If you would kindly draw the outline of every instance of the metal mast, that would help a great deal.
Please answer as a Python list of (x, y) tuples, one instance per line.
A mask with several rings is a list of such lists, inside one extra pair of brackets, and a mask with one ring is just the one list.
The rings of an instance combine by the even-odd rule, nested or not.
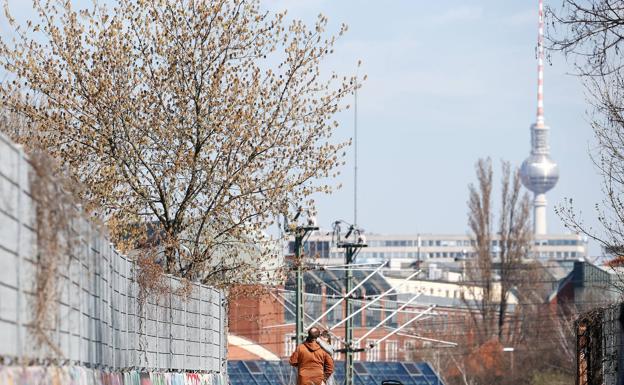
[[(345, 348), (345, 385), (353, 385), (354, 369), (353, 365), (354, 361), (353, 352), (353, 318), (349, 318), (345, 324), (345, 340), (347, 344)], [(347, 293), (351, 291), (353, 284), (352, 269), (347, 269), (345, 272), (345, 289)], [(351, 264), (353, 261), (355, 253), (355, 249), (351, 247), (346, 247), (346, 265)], [(347, 316), (353, 313), (353, 304), (349, 297), (345, 298), (346, 312)]]
[(303, 342), (304, 334), (304, 289), (305, 291), (303, 272), (303, 232), (297, 227), (295, 237), (295, 252), (296, 274), (296, 287), (295, 306), (296, 312), (295, 316), (296, 332), (295, 336), (297, 345)]
[[(336, 246), (345, 250), (345, 297), (344, 299), (346, 311), (345, 317), (345, 348), (337, 351), (345, 353), (345, 385), (354, 385), (354, 358), (353, 353), (363, 351), (365, 349), (354, 346), (353, 331), (353, 317), (349, 317), (353, 312), (353, 303), (351, 297), (356, 288), (363, 284), (365, 280), (354, 287), (353, 282), (353, 273), (351, 267), (360, 249), (367, 246), (363, 235), (360, 229), (356, 228), (355, 225), (350, 225), (349, 230), (342, 241), (341, 238), (340, 221), (334, 222), (334, 234), (336, 241)], [(377, 273), (386, 263), (377, 268), (374, 273)], [(349, 236), (353, 236), (352, 240)], [(323, 318), (324, 314), (319, 318)], [(372, 275), (365, 279), (372, 277)]]
[(545, 193), (555, 186), (559, 177), (558, 165), (550, 157), (549, 134), (549, 127), (545, 125), (544, 118), (543, 90), (544, 68), (544, 23), (543, 0), (538, 0), (538, 42), (537, 49), (538, 63), (537, 70), (538, 74), (537, 89), (537, 112), (536, 121), (531, 127), (531, 154), (523, 163), (521, 167), (522, 184), (534, 194), (533, 206), (534, 210), (534, 235), (542, 235), (547, 233), (546, 216), (546, 197)]
[(290, 227), (285, 219), (286, 232), (294, 234), (295, 238), (294, 243), (294, 260), (296, 275), (295, 311), (295, 330), (296, 328), (295, 340), (297, 344), (302, 343), (305, 336), (304, 325), (304, 296), (305, 292), (304, 281), (304, 243), (307, 236), (318, 229), (315, 218), (309, 215), (308, 216), (306, 225), (296, 225), (297, 221), (301, 213), (301, 208), (299, 208), (297, 213), (293, 219), (294, 224)]
[(354, 226), (357, 226), (357, 204), (358, 170), (358, 135), (357, 118), (358, 112), (357, 107), (358, 101), (357, 97), (358, 87), (358, 80), (356, 75), (355, 81), (354, 102)]

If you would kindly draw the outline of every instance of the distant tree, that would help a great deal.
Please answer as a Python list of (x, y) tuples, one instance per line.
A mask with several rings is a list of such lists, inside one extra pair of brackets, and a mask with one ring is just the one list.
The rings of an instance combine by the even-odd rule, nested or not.
[(30, 132), (12, 133), (15, 140), (28, 146), (40, 146), (52, 154), (86, 188), (82, 199), (107, 222), (117, 246), (157, 243), (165, 272), (210, 283), (230, 272), (257, 282), (263, 272), (248, 268), (248, 259), (261, 260), (272, 250), (262, 246), (264, 230), (293, 203), (307, 201), (313, 193), (332, 191), (326, 179), (335, 176), (347, 143), (332, 143), (331, 136), (338, 124), (332, 119), (341, 108), (343, 98), (355, 89), (352, 77), (321, 76), (320, 62), (333, 51), (335, 37), (326, 35), (327, 19), (320, 15), (311, 30), (298, 20), (286, 25), (284, 13), (273, 14), (262, 11), (256, 0), (118, 0), (112, 10), (95, 3), (91, 9), (74, 10), (71, 1), (32, 1), (38, 20), (20, 26), (6, 9), (6, 20), (14, 28), (15, 42), (0, 41), (0, 66), (10, 77), (0, 84), (1, 103), (9, 112), (29, 121)]
[(494, 218), (492, 206), (493, 175), (491, 159), (481, 159), (476, 163), (477, 186), (471, 184), (469, 188), (468, 213), (468, 222), (474, 246), (474, 256), (467, 262), (465, 272), (469, 297), (463, 296), (463, 300), (478, 307), (478, 313), (472, 312), (473, 322), (478, 330), (479, 337), (483, 341), (495, 336), (502, 341), (507, 317), (508, 301), (511, 291), (520, 280), (523, 259), (529, 257), (531, 248), (530, 209), (528, 195), (521, 192), (521, 182), (518, 170), (512, 171), (508, 162), (502, 163), (501, 205), (496, 232), (498, 236), (498, 245), (495, 251), (492, 241), (495, 236), (492, 222)]
[(624, 63), (620, 57), (624, 36), (622, 32), (624, 28), (624, 6), (620, 0), (563, 0), (560, 7), (547, 7), (546, 15), (549, 20), (548, 38), (551, 44), (551, 49), (563, 52), (576, 65), (579, 75), (597, 77), (613, 74), (617, 75), (623, 68)]
[[(624, 202), (622, 198), (624, 191), (624, 61), (621, 56), (624, 45), (624, 6), (621, 1), (611, 0), (565, 0), (560, 8), (548, 8), (548, 15), (551, 19), (549, 35), (552, 49), (561, 51), (576, 66), (578, 74), (585, 85), (591, 105), (590, 120), (597, 144), (592, 148), (590, 155), (603, 180), (602, 187), (604, 197), (601, 203), (595, 204), (596, 213), (601, 229), (594, 228), (586, 223), (581, 213), (576, 209), (572, 197), (555, 209), (567, 227), (573, 230), (584, 234), (600, 243), (607, 252), (619, 257), (624, 256)], [(620, 281), (620, 292), (624, 288)]]

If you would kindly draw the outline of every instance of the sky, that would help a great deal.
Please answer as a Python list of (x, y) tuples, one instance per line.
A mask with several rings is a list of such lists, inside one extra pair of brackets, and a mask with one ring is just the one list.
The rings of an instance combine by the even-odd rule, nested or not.
[[(359, 72), (369, 77), (358, 93), (358, 224), (368, 232), (409, 234), (422, 233), (467, 233), (468, 184), (475, 182), (474, 164), (481, 157), (491, 157), (495, 168), (496, 184), (500, 184), (500, 160), (506, 160), (518, 168), (530, 152), (530, 125), (536, 120), (536, 81), (537, 1), (466, 1), (462, 0), (420, 1), (316, 0), (270, 0), (263, 3), (271, 10), (288, 9), (288, 17), (311, 22), (320, 12), (328, 17), (334, 31), (342, 23), (349, 25), (349, 31), (338, 41), (335, 54), (325, 65), (339, 72), (355, 73), (357, 60), (363, 60)], [(567, 232), (553, 208), (567, 198), (572, 198), (588, 224), (598, 228), (593, 206), (601, 200), (601, 179), (587, 154), (594, 141), (588, 117), (589, 108), (580, 79), (572, 75), (573, 69), (559, 52), (549, 53), (545, 74), (545, 121), (551, 128), (551, 156), (560, 166), (560, 182), (548, 194), (548, 231), (555, 233)], [(348, 163), (339, 179), (344, 188), (332, 195), (317, 197), (319, 225), (327, 227), (337, 218), (353, 223), (353, 152), (351, 148), (347, 159)], [(353, 110), (340, 115), (338, 137), (353, 137)], [(601, 251), (597, 245), (590, 243), (590, 252), (595, 255)], [(494, 201), (499, 202), (500, 198), (495, 190)]]
[[(355, 73), (358, 60), (363, 61), (358, 73), (369, 77), (358, 93), (358, 224), (367, 232), (390, 234), (443, 233), (467, 233), (467, 209), (468, 185), (475, 181), (474, 163), (481, 157), (491, 157), (496, 171), (500, 171), (500, 160), (506, 160), (518, 168), (530, 152), (530, 125), (536, 120), (536, 76), (537, 1), (457, 0), (434, 1), (402, 0), (383, 2), (368, 0), (262, 0), (261, 5), (269, 11), (288, 10), (288, 19), (301, 19), (311, 25), (320, 12), (329, 18), (329, 30), (338, 32), (341, 22), (349, 26), (348, 32), (337, 42), (335, 52), (323, 65), (324, 70), (350, 75)], [(573, 69), (559, 53), (551, 53), (545, 71), (545, 118), (550, 130), (551, 157), (560, 165), (560, 181), (548, 194), (548, 228), (551, 233), (567, 232), (553, 210), (565, 198), (572, 198), (585, 221), (597, 228), (593, 206), (601, 200), (601, 179), (587, 154), (594, 141), (587, 114), (589, 108), (580, 79), (572, 75)], [(316, 197), (319, 226), (328, 229), (337, 218), (353, 223), (353, 151), (352, 147), (347, 154), (347, 163), (337, 181), (344, 186), (332, 195)], [(353, 137), (353, 110), (339, 114), (336, 141)], [(9, 6), (22, 18), (30, 17), (29, 1), (9, 0)], [(589, 244), (592, 255), (601, 252), (596, 244)], [(7, 36), (8, 27), (0, 24), (0, 34)], [(495, 203), (500, 200), (495, 190)]]

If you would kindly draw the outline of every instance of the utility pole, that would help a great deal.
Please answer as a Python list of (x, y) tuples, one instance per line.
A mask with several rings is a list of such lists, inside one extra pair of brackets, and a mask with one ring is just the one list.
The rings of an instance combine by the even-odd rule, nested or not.
[(304, 326), (304, 291), (305, 289), (303, 273), (303, 240), (305, 233), (298, 227), (295, 236), (295, 253), (296, 275), (296, 296), (295, 301), (296, 315), (295, 319), (296, 329), (296, 344), (298, 345), (303, 342)]
[[(345, 323), (345, 340), (347, 344), (345, 350), (345, 385), (352, 385), (354, 377), (354, 368), (353, 364), (354, 360), (353, 349), (353, 323), (354, 319), (350, 318)], [(351, 268), (349, 266), (345, 272), (345, 288), (347, 293), (351, 291), (353, 284), (352, 280), (353, 276)], [(346, 246), (346, 264), (349, 265), (353, 263), (354, 255), (356, 250), (352, 247)], [(348, 296), (345, 300), (346, 310), (346, 314), (348, 315), (353, 313), (353, 302)]]
[[(365, 239), (360, 230), (351, 225), (348, 232), (345, 237), (346, 241), (340, 241), (339, 237), (340, 229), (337, 222), (334, 227), (338, 237), (337, 247), (345, 249), (345, 262), (346, 266), (345, 275), (345, 286), (346, 294), (351, 293), (353, 286), (353, 274), (350, 266), (354, 261), (357, 254), (360, 249), (367, 246), (365, 243)], [(345, 353), (345, 385), (354, 385), (354, 353), (363, 351), (365, 349), (353, 346), (354, 339), (353, 336), (353, 323), (354, 317), (349, 317), (345, 323), (345, 348), (337, 351)], [(346, 314), (349, 315), (353, 313), (353, 303), (349, 295), (345, 298)], [(355, 241), (349, 241), (349, 236), (354, 234)]]
[(303, 342), (305, 336), (304, 325), (304, 297), (305, 291), (303, 263), (304, 265), (304, 244), (306, 237), (314, 231), (319, 229), (316, 225), (316, 221), (313, 216), (309, 216), (306, 225), (296, 225), (296, 222), (300, 215), (301, 210), (300, 208), (293, 220), (295, 223), (292, 228), (287, 226), (287, 232), (294, 233), (295, 238), (294, 245), (294, 259), (296, 274), (295, 318), (296, 331), (295, 340), (297, 345)]

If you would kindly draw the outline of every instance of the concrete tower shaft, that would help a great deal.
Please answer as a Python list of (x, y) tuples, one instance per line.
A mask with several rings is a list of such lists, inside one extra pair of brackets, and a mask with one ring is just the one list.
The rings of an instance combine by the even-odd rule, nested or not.
[(537, 112), (536, 121), (531, 127), (531, 154), (523, 163), (520, 170), (523, 185), (534, 193), (534, 234), (546, 234), (547, 230), (546, 219), (546, 208), (547, 202), (545, 193), (555, 186), (559, 178), (558, 165), (550, 158), (549, 133), (549, 127), (545, 125), (544, 116), (543, 94), (544, 66), (544, 25), (543, 0), (539, 0), (538, 48), (538, 63)]

